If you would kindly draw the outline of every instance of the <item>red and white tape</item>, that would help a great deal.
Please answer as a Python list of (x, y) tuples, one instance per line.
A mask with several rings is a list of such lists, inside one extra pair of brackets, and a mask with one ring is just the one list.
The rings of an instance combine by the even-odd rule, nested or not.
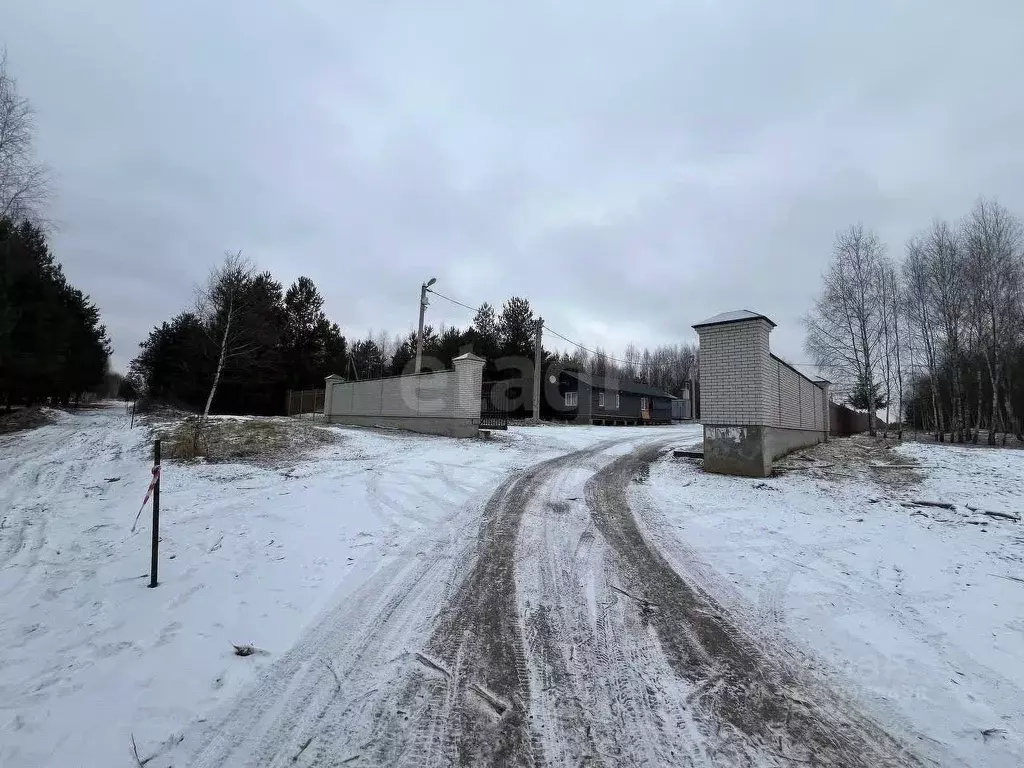
[(135, 532), (137, 524), (142, 512), (149, 500), (159, 480), (160, 474), (160, 465), (154, 465), (151, 471), (152, 473), (152, 479), (133, 524), (131, 531), (133, 533)]

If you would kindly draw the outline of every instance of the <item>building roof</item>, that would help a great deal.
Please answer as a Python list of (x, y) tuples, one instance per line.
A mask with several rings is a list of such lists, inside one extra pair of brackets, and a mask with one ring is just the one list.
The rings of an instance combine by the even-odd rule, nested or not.
[(744, 309), (726, 312), (716, 315), (692, 326), (694, 329), (698, 328), (750, 320), (762, 319), (770, 323), (773, 328), (777, 325), (771, 319), (764, 315)]
[(580, 372), (566, 370), (562, 372), (594, 388), (612, 391), (617, 391), (670, 399), (675, 399), (672, 395), (656, 388), (623, 378), (596, 376)]

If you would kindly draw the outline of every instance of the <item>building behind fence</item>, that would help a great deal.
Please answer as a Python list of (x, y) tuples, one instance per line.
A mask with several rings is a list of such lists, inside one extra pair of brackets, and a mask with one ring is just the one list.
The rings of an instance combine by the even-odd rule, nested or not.
[(327, 376), (323, 410), (328, 422), (352, 425), (390, 427), (418, 432), (459, 437), (475, 437), (480, 430), (482, 378), (484, 359), (472, 354), (463, 354), (453, 360), (453, 370), (360, 381), (346, 381), (338, 375)]
[(773, 460), (791, 451), (827, 440), (829, 429), (828, 382), (812, 380), (769, 352), (769, 335), (775, 324), (765, 316), (744, 309), (716, 316), (694, 326), (699, 336), (700, 407), (704, 431), (704, 466), (707, 471), (762, 477), (770, 475)]

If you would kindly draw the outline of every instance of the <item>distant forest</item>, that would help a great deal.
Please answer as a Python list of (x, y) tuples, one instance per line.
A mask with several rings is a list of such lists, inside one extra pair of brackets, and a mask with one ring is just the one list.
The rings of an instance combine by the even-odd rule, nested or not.
[[(288, 390), (322, 389), (326, 375), (338, 374), (348, 379), (372, 379), (412, 372), (416, 347), (415, 331), (402, 336), (381, 332), (350, 342), (325, 313), (323, 296), (311, 278), (300, 277), (286, 289), (268, 272), (260, 271), (239, 254), (229, 254), (197, 294), (195, 305), (152, 329), (131, 366), (125, 393), (144, 392), (148, 397), (204, 412), (274, 414), (283, 412)], [(512, 296), (499, 311), (487, 303), (481, 305), (469, 327), (424, 327), (423, 371), (450, 369), (453, 359), (468, 350), (487, 359), (485, 378), (492, 380), (515, 378), (522, 372), (501, 364), (502, 358), (533, 358), (536, 319), (527, 299)], [(613, 374), (642, 381), (678, 395), (695, 372), (696, 350), (688, 346), (660, 347), (651, 351), (630, 344), (622, 361), (613, 361), (598, 348), (593, 355), (579, 348), (570, 353), (543, 351), (545, 366), (551, 362), (601, 375)]]

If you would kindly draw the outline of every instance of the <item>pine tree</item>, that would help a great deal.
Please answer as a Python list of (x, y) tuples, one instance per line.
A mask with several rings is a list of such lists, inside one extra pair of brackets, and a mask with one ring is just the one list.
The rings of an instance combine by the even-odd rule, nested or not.
[(49, 400), (59, 404), (67, 404), (103, 381), (110, 352), (110, 343), (96, 307), (89, 298), (69, 283), (49, 250), (43, 231), (28, 221), (17, 225), (9, 219), (0, 218), (0, 394), (8, 408), (15, 402), (31, 403)]
[[(863, 410), (868, 410), (872, 407), (871, 402), (876, 410), (886, 409), (888, 402), (883, 392), (881, 392), (882, 382), (874, 382), (869, 389), (865, 376), (859, 377), (856, 385), (848, 398), (848, 403), (851, 407)], [(869, 392), (873, 392), (873, 398), (869, 398)]]
[(511, 297), (504, 305), (498, 323), (501, 354), (505, 356), (514, 356), (532, 359), (534, 352), (534, 342), (536, 327), (536, 323), (528, 300), (517, 297)]

